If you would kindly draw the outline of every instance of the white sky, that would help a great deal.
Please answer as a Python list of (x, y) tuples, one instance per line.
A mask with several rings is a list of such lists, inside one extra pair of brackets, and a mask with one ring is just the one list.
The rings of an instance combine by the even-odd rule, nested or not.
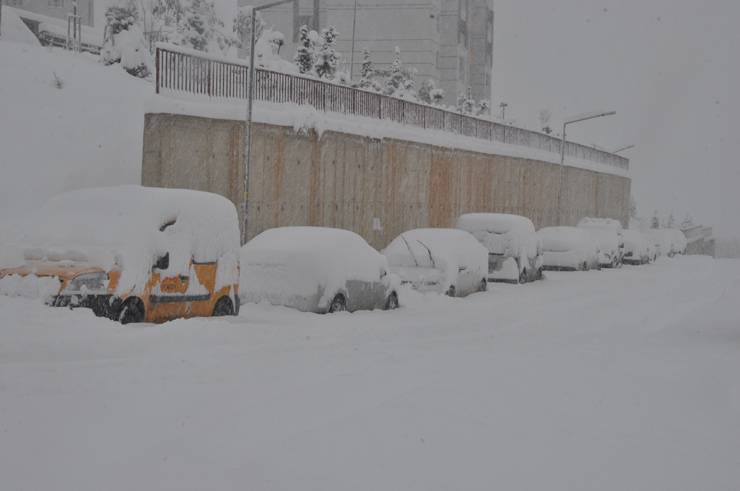
[(651, 216), (656, 208), (667, 214), (672, 208), (679, 223), (689, 211), (696, 221), (715, 226), (720, 234), (740, 235), (740, 169), (737, 156), (730, 153), (731, 134), (738, 134), (740, 105), (731, 87), (740, 87), (737, 56), (740, 40), (736, 24), (740, 16), (740, 0), (496, 0), (493, 107), (503, 100), (509, 103), (508, 113), (521, 124), (537, 128), (539, 109), (548, 108), (553, 112), (552, 125), (559, 126), (564, 116), (605, 108), (617, 110), (617, 116), (569, 127), (569, 137), (583, 143), (594, 143), (611, 150), (634, 143), (637, 148), (624, 154), (631, 158), (633, 189), (641, 216)]

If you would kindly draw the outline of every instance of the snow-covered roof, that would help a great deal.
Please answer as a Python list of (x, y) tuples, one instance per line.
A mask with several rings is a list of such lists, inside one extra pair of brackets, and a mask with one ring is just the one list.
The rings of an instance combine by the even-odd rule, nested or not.
[(532, 258), (536, 256), (539, 244), (539, 240), (532, 221), (525, 217), (516, 215), (495, 213), (473, 213), (461, 215), (457, 221), (457, 228), (469, 232), (493, 254), (500, 254), (523, 259), (527, 257)]

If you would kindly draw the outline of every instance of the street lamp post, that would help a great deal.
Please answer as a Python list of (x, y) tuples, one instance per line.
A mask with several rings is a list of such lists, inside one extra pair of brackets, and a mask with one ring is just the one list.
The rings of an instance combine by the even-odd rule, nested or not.
[(564, 121), (562, 129), (561, 151), (561, 155), (559, 171), (559, 182), (557, 198), (557, 219), (558, 225), (562, 225), (562, 218), (561, 201), (563, 182), (563, 169), (565, 160), (566, 134), (567, 126), (573, 124), (593, 119), (611, 116), (616, 114), (616, 111), (609, 111), (607, 112), (596, 112), (570, 118)]
[(350, 62), (350, 81), (353, 80), (354, 66), (354, 61), (356, 38), (356, 32), (357, 10), (357, 0), (354, 0), (353, 16), (352, 35), (351, 49)]
[(508, 103), (504, 102), (501, 102), (499, 106), (501, 109), (501, 114), (502, 112), (501, 118), (503, 123), (505, 123), (505, 116), (506, 108), (508, 107)]
[(248, 81), (248, 89), (245, 140), (244, 144), (245, 162), (244, 185), (244, 200), (242, 206), (243, 219), (242, 244), (246, 243), (247, 235), (248, 202), (249, 192), (249, 173), (251, 162), (252, 133), (253, 108), (255, 71), (256, 19), (257, 12), (281, 5), (294, 2), (297, 0), (279, 0), (264, 5), (252, 8), (250, 36), (250, 59), (248, 68), (249, 72)]

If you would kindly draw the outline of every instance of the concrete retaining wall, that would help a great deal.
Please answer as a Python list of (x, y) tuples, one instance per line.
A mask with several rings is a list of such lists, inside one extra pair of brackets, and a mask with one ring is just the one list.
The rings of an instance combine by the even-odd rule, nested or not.
[[(381, 248), (401, 232), (416, 227), (451, 227), (459, 215), (466, 212), (489, 211), (519, 214), (530, 217), (538, 228), (558, 223), (556, 209), (559, 169), (557, 165), (539, 161), (471, 152), (391, 139), (382, 140), (335, 132), (298, 134), (291, 128), (262, 124), (254, 124), (254, 149), (250, 174), (247, 234), (250, 238), (268, 228), (290, 225), (316, 225), (349, 229), (365, 237), (371, 245)], [(166, 114), (146, 114), (142, 184), (150, 186), (179, 187), (210, 191), (224, 195), (239, 205), (243, 200), (243, 122)], [(582, 216), (611, 217), (627, 222), (631, 181), (627, 178), (565, 166), (563, 173), (562, 218), (564, 224), (575, 224)]]

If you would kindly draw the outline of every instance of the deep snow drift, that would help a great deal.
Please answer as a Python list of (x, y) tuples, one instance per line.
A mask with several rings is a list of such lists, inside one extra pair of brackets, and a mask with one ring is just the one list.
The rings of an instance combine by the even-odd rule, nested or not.
[(403, 292), (399, 311), (320, 316), (262, 305), (245, 305), (239, 318), (182, 320), (159, 326), (124, 327), (81, 310), (52, 309), (32, 300), (0, 297), (0, 473), (3, 489), (110, 490), (152, 489), (359, 490), (650, 490), (731, 490), (740, 482), (740, 261), (715, 261), (701, 256), (658, 260), (654, 265), (588, 273), (549, 273), (547, 280), (523, 286), (494, 285), (491, 291), (460, 299)]
[(75, 55), (64, 50), (0, 41), (0, 149), (0, 239), (2, 243), (3, 226), (19, 221), (29, 213), (38, 209), (52, 196), (64, 191), (95, 186), (140, 184), (141, 171), (144, 100), (153, 91), (150, 83), (128, 75), (117, 65), (105, 67), (98, 63), (96, 57), (87, 54)]

